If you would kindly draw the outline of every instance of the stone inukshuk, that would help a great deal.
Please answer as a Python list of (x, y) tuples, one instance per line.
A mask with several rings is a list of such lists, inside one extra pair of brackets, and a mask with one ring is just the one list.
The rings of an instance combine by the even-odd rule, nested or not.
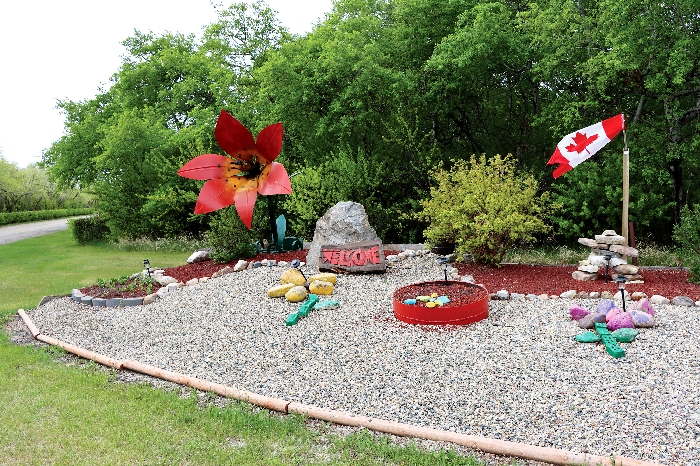
[[(627, 263), (623, 256), (638, 257), (638, 250), (631, 247), (625, 246), (626, 240), (623, 236), (617, 235), (614, 230), (605, 230), (602, 235), (595, 235), (595, 239), (583, 238), (579, 238), (578, 242), (583, 245), (591, 248), (591, 252), (587, 259), (579, 262), (578, 270), (572, 273), (572, 277), (577, 280), (584, 281), (596, 280), (600, 278), (599, 269), (604, 269), (608, 264), (611, 269), (609, 272), (613, 280), (619, 276), (625, 276), (630, 284), (643, 283), (643, 279), (639, 272), (639, 267)], [(607, 261), (606, 256), (611, 256), (610, 262)]]

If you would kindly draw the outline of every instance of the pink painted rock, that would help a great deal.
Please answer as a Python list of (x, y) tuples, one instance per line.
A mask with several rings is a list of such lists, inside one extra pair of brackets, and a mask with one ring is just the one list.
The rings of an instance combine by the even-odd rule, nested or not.
[(608, 329), (612, 332), (621, 328), (634, 328), (635, 326), (632, 319), (632, 315), (628, 312), (623, 312), (613, 317), (607, 324)]
[(638, 301), (635, 304), (633, 309), (642, 312), (649, 314), (652, 316), (655, 316), (655, 311), (650, 301), (646, 298), (643, 298)]
[(610, 322), (611, 319), (620, 314), (623, 312), (620, 308), (614, 307), (613, 306), (606, 314), (606, 322)]
[(613, 301), (609, 299), (601, 299), (597, 307), (597, 312), (600, 313), (606, 314), (609, 310), (616, 306), (615, 305)]
[(577, 321), (581, 319), (583, 317), (591, 313), (590, 312), (590, 311), (579, 306), (574, 306), (570, 308), (570, 315), (572, 319)]
[(655, 324), (655, 320), (654, 316), (649, 314), (645, 312), (633, 310), (631, 312), (633, 324), (638, 328), (652, 328)]
[(581, 318), (578, 322), (579, 327), (583, 329), (590, 329), (594, 328), (594, 323), (601, 323), (605, 322), (605, 314), (599, 313), (590, 313)]

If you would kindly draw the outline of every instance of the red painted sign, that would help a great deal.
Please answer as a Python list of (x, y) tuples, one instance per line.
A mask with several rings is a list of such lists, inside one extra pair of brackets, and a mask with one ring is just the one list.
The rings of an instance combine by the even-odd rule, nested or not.
[(330, 245), (322, 246), (319, 266), (319, 270), (333, 270), (338, 269), (353, 272), (362, 272), (385, 271), (386, 267), (380, 242), (374, 241), (364, 241), (366, 242), (353, 243), (342, 245)]

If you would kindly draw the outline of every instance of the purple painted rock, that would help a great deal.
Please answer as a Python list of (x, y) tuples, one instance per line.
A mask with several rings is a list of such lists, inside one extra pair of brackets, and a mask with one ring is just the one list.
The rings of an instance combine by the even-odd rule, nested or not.
[(590, 329), (594, 328), (594, 323), (601, 323), (605, 322), (605, 314), (599, 313), (591, 313), (581, 318), (578, 322), (579, 327), (583, 329)]
[(642, 312), (649, 314), (652, 316), (655, 316), (655, 311), (650, 301), (646, 298), (642, 298), (636, 303), (633, 309)]
[(610, 322), (611, 319), (620, 314), (623, 312), (620, 308), (614, 307), (613, 306), (606, 314), (606, 322)]
[(583, 317), (591, 313), (590, 312), (590, 311), (579, 306), (574, 306), (570, 308), (570, 315), (572, 319), (577, 321), (581, 319)]
[(609, 299), (602, 299), (599, 303), (597, 308), (597, 312), (600, 313), (606, 314), (609, 310), (616, 306), (615, 305), (613, 301)]
[(631, 313), (633, 323), (635, 327), (640, 328), (652, 328), (655, 324), (655, 320), (654, 316), (649, 314), (645, 312), (633, 310)]
[(607, 324), (608, 329), (612, 332), (619, 329), (624, 328), (633, 328), (635, 327), (632, 319), (632, 315), (628, 312), (624, 312), (617, 315), (610, 320)]

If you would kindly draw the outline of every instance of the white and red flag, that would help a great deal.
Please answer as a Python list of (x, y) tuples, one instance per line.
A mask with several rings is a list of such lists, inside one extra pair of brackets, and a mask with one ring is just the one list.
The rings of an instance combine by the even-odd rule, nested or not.
[(554, 178), (557, 178), (592, 156), (602, 148), (623, 130), (625, 129), (625, 125), (624, 114), (620, 114), (567, 135), (558, 144), (547, 165), (556, 164), (560, 164), (553, 173)]

